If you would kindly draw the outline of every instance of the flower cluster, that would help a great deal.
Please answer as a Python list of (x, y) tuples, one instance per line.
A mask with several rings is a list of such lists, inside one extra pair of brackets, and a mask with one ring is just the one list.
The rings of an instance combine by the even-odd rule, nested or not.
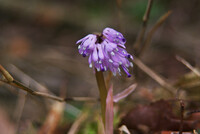
[(112, 71), (113, 75), (116, 75), (117, 71), (120, 75), (121, 69), (121, 68), (124, 70), (128, 77), (132, 77), (131, 76), (129, 72), (128, 67), (133, 66), (132, 62), (129, 62), (128, 58), (133, 59), (133, 57), (124, 49), (126, 49), (125, 45), (126, 41), (122, 34), (119, 32), (111, 28), (105, 28), (102, 33), (101, 35), (95, 34), (90, 34), (83, 38), (77, 41), (76, 44), (81, 44), (78, 46), (79, 52), (83, 57), (89, 56), (88, 63), (89, 61), (89, 67), (91, 68), (94, 66), (97, 70), (98, 71), (104, 71), (108, 70)]

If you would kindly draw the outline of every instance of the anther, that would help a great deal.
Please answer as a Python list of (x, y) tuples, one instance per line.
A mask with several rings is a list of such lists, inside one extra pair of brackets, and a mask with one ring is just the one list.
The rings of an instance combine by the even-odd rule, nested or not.
[(110, 63), (114, 63), (113, 62), (110, 58), (109, 61)]
[(82, 54), (83, 57), (86, 57), (86, 54)]
[(133, 67), (133, 63), (131, 62), (130, 61), (130, 66)]
[(100, 68), (97, 68), (98, 73), (100, 70)]
[(107, 69), (105, 65), (104, 68), (105, 72)]
[(114, 56), (116, 54), (114, 52), (110, 52), (112, 53), (110, 54)]
[(89, 64), (89, 67), (92, 68), (92, 64), (93, 63)]
[(131, 55), (129, 54), (126, 56), (129, 58), (131, 58)]

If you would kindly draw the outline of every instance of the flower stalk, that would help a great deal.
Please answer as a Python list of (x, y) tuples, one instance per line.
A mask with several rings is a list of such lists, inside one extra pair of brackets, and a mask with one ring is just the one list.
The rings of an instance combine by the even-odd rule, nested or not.
[(95, 74), (96, 78), (99, 91), (101, 103), (101, 106), (102, 118), (104, 126), (105, 126), (105, 119), (106, 105), (107, 91), (104, 79), (103, 72), (95, 70)]

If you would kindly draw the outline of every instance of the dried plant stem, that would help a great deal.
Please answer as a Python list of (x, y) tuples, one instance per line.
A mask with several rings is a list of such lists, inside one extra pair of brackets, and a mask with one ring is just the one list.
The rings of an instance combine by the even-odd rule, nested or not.
[(34, 91), (31, 89), (25, 86), (21, 83), (15, 80), (14, 79), (13, 83), (10, 83), (4, 80), (0, 80), (0, 81), (13, 86), (23, 90), (32, 95), (37, 96), (38, 96), (54, 100), (61, 102), (72, 101), (79, 101), (83, 102), (81, 101), (85, 102), (84, 101), (88, 102), (92, 101), (90, 102), (95, 102), (99, 100), (98, 98), (88, 97), (77, 97), (63, 98), (59, 97), (49, 94), (40, 92)]
[(3, 75), (7, 80), (8, 82), (12, 82), (13, 80), (13, 78), (5, 68), (1, 65), (0, 66), (0, 70)]
[(121, 32), (122, 30), (122, 14), (121, 10), (122, 0), (116, 0), (117, 8), (117, 19), (118, 27), (120, 30)]
[(25, 91), (30, 94), (36, 96), (38, 96), (54, 100), (61, 102), (72, 101), (88, 101), (95, 102), (100, 100), (98, 98), (88, 97), (79, 97), (65, 98), (57, 97), (57, 96), (46, 93), (40, 92), (35, 91), (21, 83), (15, 80), (4, 67), (0, 65), (0, 71), (3, 75), (6, 78), (4, 79), (0, 79), (0, 83), (1, 82), (8, 84), (12, 86), (20, 89)]
[(17, 104), (16, 106), (14, 115), (16, 120), (16, 127), (15, 131), (18, 132), (19, 128), (19, 123), (23, 112), (25, 103), (26, 101), (26, 97), (27, 93), (21, 90), (20, 90), (18, 94), (19, 94)]
[(176, 88), (175, 88), (169, 84), (160, 76), (155, 72), (147, 66), (141, 61), (136, 57), (134, 55), (134, 59), (133, 62), (143, 71), (153, 79), (157, 82), (163, 87), (170, 93), (173, 95), (175, 94)]
[(81, 124), (87, 119), (88, 115), (89, 114), (85, 112), (81, 114), (72, 125), (69, 131), (68, 130), (68, 134), (76, 134), (78, 132), (78, 128), (79, 129)]
[(148, 47), (151, 42), (152, 38), (154, 34), (157, 30), (165, 21), (172, 12), (173, 11), (169, 11), (162, 16), (161, 17), (149, 32), (147, 35), (146, 40), (145, 38), (144, 43), (140, 50), (138, 54), (138, 56), (141, 56), (146, 48)]
[(100, 96), (101, 104), (102, 118), (104, 126), (105, 124), (105, 119), (106, 105), (107, 91), (104, 79), (103, 72), (100, 71), (99, 73), (96, 69), (96, 74), (95, 72), (98, 87), (99, 89)]
[(176, 56), (176, 59), (186, 66), (188, 68), (195, 74), (199, 77), (200, 77), (200, 72), (196, 69), (188, 62), (186, 60), (179, 56)]
[(147, 6), (146, 11), (143, 17), (143, 21), (142, 28), (139, 34), (135, 43), (134, 42), (134, 47), (136, 51), (136, 53), (139, 49), (145, 34), (148, 20), (149, 18), (150, 13), (153, 2), (153, 0), (148, 0), (148, 2)]
[(180, 108), (181, 114), (180, 125), (179, 134), (182, 134), (183, 129), (183, 125), (184, 111), (184, 103), (181, 99), (180, 102)]

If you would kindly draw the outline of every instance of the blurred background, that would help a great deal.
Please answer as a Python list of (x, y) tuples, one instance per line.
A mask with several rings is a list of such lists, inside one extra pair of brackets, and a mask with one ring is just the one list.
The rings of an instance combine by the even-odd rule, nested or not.
[[(97, 32), (101, 32), (104, 28), (109, 27), (113, 28), (122, 33), (127, 40), (126, 46), (128, 52), (134, 55), (134, 51), (133, 45), (142, 27), (142, 19), (145, 12), (148, 0), (78, 0), (0, 0), (0, 63), (11, 73), (14, 78), (35, 90), (42, 91), (46, 91), (51, 92), (58, 96), (65, 97), (98, 97), (98, 90), (93, 70), (88, 67), (87, 58), (83, 58), (78, 52), (77, 48), (76, 41), (90, 33)], [(189, 109), (198, 109), (200, 105), (199, 103), (200, 84), (199, 77), (193, 76), (188, 68), (175, 59), (176, 54), (187, 60), (193, 66), (197, 68), (200, 64), (199, 60), (200, 56), (200, 29), (200, 0), (194, 0), (187, 1), (177, 0), (154, 0), (147, 26), (147, 32), (151, 30), (160, 17), (170, 10), (173, 12), (158, 29), (153, 36), (151, 45), (146, 49), (140, 58), (147, 66), (166, 79), (167, 82), (183, 90), (182, 97), (192, 100), (195, 99), (195, 103), (192, 103), (192, 106), (188, 104)], [(13, 133), (26, 134), (45, 133), (43, 130), (49, 114), (51, 114), (52, 107), (55, 102), (39, 97), (28, 95), (24, 92), (0, 82), (0, 130), (2, 134), (15, 134)], [(131, 68), (132, 78), (126, 78), (126, 75), (118, 76), (111, 78), (114, 85), (114, 95), (137, 81), (138, 85), (138, 89), (125, 100), (119, 103), (116, 107), (117, 114), (115, 126), (120, 122), (121, 115), (127, 113), (129, 109), (139, 104), (146, 104), (161, 99), (167, 99), (171, 98), (159, 84), (139, 69), (135, 72)], [(83, 122), (87, 122), (77, 130), (79, 134), (95, 134), (97, 130), (97, 126), (92, 115), (96, 115), (99, 111), (99, 104), (72, 101), (59, 107), (62, 114), (58, 114), (60, 119), (56, 124), (53, 133), (63, 134), (67, 133), (72, 125), (83, 111), (92, 112)], [(191, 77), (187, 77), (184, 75), (190, 75)]]

